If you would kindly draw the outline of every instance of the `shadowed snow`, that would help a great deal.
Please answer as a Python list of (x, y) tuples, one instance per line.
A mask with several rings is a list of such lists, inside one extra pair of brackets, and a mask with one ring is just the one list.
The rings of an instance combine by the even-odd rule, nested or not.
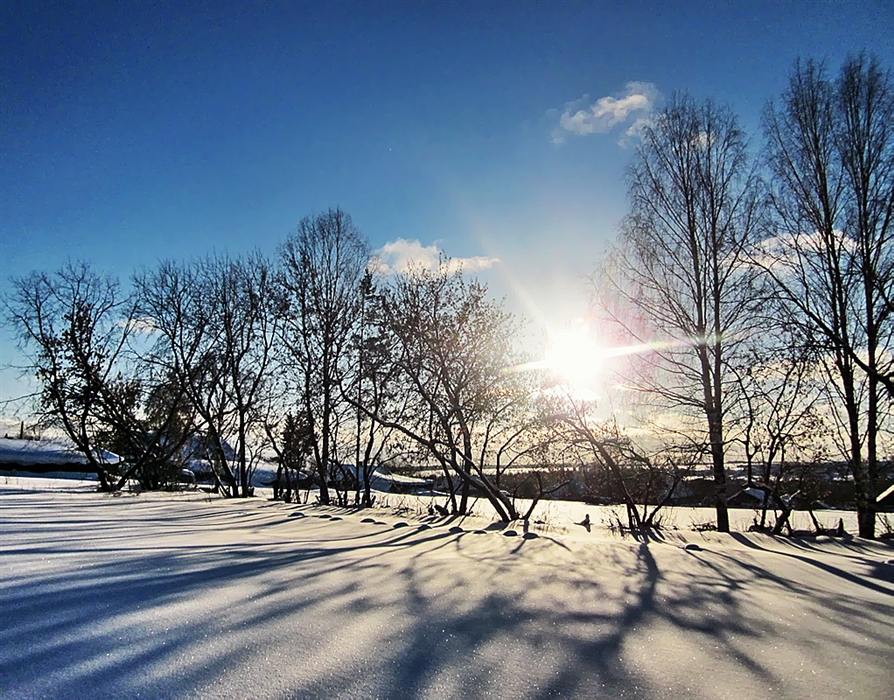
[[(755, 534), (669, 533), (664, 541), (620, 539), (601, 529), (541, 530), (538, 538), (502, 537), (502, 526), (485, 521), (424, 518), (426, 524), (387, 512), (288, 505), (259, 499), (225, 501), (198, 493), (105, 496), (75, 483), (32, 491), (39, 480), (6, 478), (0, 484), (0, 596), (4, 620), (0, 633), (0, 686), (4, 697), (339, 697), (436, 698), (505, 697), (884, 697), (894, 682), (894, 570), (891, 546), (857, 540), (815, 542), (783, 541)], [(327, 513), (341, 518), (294, 517)]]

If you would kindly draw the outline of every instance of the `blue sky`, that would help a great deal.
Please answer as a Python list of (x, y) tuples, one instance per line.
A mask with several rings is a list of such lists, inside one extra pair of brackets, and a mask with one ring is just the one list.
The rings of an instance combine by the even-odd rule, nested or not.
[[(623, 175), (636, 141), (628, 129), (676, 89), (732, 103), (758, 147), (760, 109), (781, 90), (796, 56), (826, 58), (835, 71), (846, 53), (866, 48), (894, 68), (894, 5), (880, 0), (857, 2), (491, 2), (242, 2), (3, 0), (0, 11), (0, 290), (8, 290), (8, 277), (56, 267), (67, 258), (85, 259), (126, 279), (133, 269), (170, 257), (186, 259), (219, 249), (240, 253), (256, 246), (270, 254), (303, 216), (337, 205), (348, 211), (376, 249), (403, 239), (391, 252), (435, 245), (452, 256), (500, 259), (484, 273), (498, 293), (535, 322), (567, 323), (586, 308), (584, 276), (591, 272), (626, 209)], [(0, 365), (16, 361), (6, 331), (0, 335)], [(13, 372), (0, 370), (0, 397), (14, 391)]]

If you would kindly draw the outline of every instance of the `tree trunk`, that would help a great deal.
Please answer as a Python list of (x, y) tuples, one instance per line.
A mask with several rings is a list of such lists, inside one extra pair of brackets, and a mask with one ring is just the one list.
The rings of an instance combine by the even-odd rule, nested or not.
[(724, 459), (721, 428), (717, 424), (719, 419), (713, 411), (714, 419), (709, 415), (709, 427), (713, 468), (713, 473), (715, 485), (715, 506), (717, 517), (717, 531), (728, 533), (730, 529), (727, 499), (727, 488)]

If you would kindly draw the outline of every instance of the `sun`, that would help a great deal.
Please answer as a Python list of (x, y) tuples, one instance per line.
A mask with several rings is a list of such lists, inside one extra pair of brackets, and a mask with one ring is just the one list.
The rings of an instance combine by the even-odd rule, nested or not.
[(601, 374), (605, 358), (605, 352), (590, 336), (587, 327), (578, 327), (550, 334), (545, 355), (545, 366), (571, 388), (577, 390), (592, 389)]

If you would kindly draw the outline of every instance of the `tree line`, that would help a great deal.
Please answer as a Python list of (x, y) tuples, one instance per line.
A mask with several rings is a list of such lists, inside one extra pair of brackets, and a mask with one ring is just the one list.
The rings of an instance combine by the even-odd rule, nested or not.
[[(484, 497), (503, 521), (530, 516), (500, 484), (509, 467), (527, 465), (536, 500), (545, 493), (538, 469), (551, 464), (594, 464), (620, 488), (632, 528), (647, 525), (654, 519), (630, 481), (631, 469), (657, 476), (659, 506), (692, 469), (706, 465), (712, 473), (718, 530), (729, 531), (727, 475), (730, 458), (745, 458), (748, 480), (784, 505), (777, 488), (791, 466), (841, 456), (854, 483), (860, 534), (872, 538), (881, 467), (889, 457), (894, 383), (891, 219), (894, 212), (894, 90), (891, 77), (872, 56), (850, 56), (834, 77), (820, 61), (797, 61), (784, 93), (764, 110), (764, 148), (755, 156), (731, 107), (677, 93), (644, 129), (627, 175), (630, 208), (618, 238), (594, 278), (593, 319), (613, 345), (630, 350), (617, 360), (630, 412), (651, 437), (638, 443), (631, 438), (631, 419), (607, 421), (586, 401), (563, 389), (518, 348), (520, 323), (486, 288), (445, 259), (433, 269), (418, 267), (388, 277), (378, 274), (367, 242), (348, 214), (338, 208), (303, 219), (274, 255), (211, 255), (190, 262), (166, 261), (134, 274), (126, 294), (119, 281), (80, 262), (15, 279), (4, 306), (39, 388), (35, 409), (43, 421), (62, 429), (85, 455), (106, 491), (136, 479), (147, 489), (171, 483), (185, 455), (202, 455), (220, 492), (233, 498), (252, 495), (252, 473), (263, 453), (277, 455), (276, 496), (291, 500), (306, 470), (312, 471), (321, 502), (371, 504), (370, 477), (388, 463), (432, 464), (444, 474), (446, 511), (467, 513), (473, 496)], [(104, 464), (102, 448), (121, 454), (125, 467)]]

